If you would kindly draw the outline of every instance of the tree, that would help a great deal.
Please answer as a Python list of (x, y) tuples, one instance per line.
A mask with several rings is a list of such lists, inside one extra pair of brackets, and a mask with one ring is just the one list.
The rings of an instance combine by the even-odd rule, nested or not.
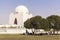
[(30, 28), (28, 29), (33, 28), (31, 22), (30, 24), (31, 20), (29, 18), (28, 20), (24, 22), (24, 27), (28, 28)]
[(36, 16), (34, 17), (30, 18), (32, 19), (28, 19), (25, 23), (24, 21), (24, 25), (26, 28), (30, 28), (39, 29), (48, 29), (49, 27), (49, 25), (48, 20), (45, 19), (40, 16)]
[(41, 28), (42, 29), (49, 30), (49, 24), (48, 20), (43, 18), (40, 24)]
[(47, 18), (48, 22), (49, 20), (49, 26), (50, 30), (52, 28), (55, 30), (59, 30), (60, 28), (60, 16), (56, 15), (52, 15), (48, 17)]
[(24, 26), (27, 28), (33, 28), (37, 29), (41, 27), (39, 27), (40, 24), (40, 20), (43, 18), (40, 16), (36, 16), (34, 17), (33, 17), (24, 22)]

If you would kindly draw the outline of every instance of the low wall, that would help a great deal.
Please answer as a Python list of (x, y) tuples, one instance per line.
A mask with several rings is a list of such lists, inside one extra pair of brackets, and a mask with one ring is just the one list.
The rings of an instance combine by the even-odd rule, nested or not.
[(26, 29), (14, 28), (0, 28), (0, 34), (21, 34), (26, 33)]

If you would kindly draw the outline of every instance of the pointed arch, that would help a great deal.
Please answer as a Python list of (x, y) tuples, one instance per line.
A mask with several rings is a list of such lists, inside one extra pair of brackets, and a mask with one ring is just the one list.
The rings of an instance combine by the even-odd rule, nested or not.
[(14, 23), (15, 24), (17, 25), (17, 18), (15, 18)]

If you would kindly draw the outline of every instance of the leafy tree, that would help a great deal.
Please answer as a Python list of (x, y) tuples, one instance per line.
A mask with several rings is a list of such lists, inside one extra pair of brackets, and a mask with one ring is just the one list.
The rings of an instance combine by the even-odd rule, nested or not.
[(49, 27), (49, 25), (48, 20), (45, 19), (40, 16), (34, 16), (36, 17), (32, 17), (32, 18), (27, 20), (24, 24), (25, 27), (28, 28), (40, 29), (48, 29)]
[(52, 27), (53, 29), (58, 31), (60, 28), (60, 16), (56, 15), (52, 15), (48, 17), (47, 18), (48, 22), (49, 20), (49, 26), (50, 30)]
[(48, 22), (49, 20), (50, 28), (56, 29), (60, 28), (59, 25), (60, 27), (59, 23), (60, 25), (60, 17), (56, 15), (52, 15), (48, 17), (47, 18)]
[(48, 20), (43, 18), (40, 24), (40, 25), (42, 29), (49, 30), (49, 24)]
[(32, 28), (31, 23), (30, 24), (31, 20), (29, 18), (28, 20), (24, 22), (24, 27), (28, 28)]
[(33, 17), (29, 19), (25, 22), (24, 21), (24, 26), (27, 28), (33, 28), (37, 29), (41, 27), (39, 27), (40, 24), (40, 20), (43, 18), (40, 16), (36, 16), (34, 17)]

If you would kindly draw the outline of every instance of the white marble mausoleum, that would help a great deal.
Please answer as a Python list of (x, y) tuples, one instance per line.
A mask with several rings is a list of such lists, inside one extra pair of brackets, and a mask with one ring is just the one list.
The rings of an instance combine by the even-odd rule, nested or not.
[(16, 10), (10, 14), (9, 19), (9, 24), (12, 25), (20, 25), (22, 28), (24, 26), (24, 22), (28, 19), (30, 19), (32, 16), (32, 14), (30, 14), (28, 8), (22, 5), (18, 6), (14, 9)]
[(22, 34), (26, 32), (26, 28), (24, 26), (24, 22), (32, 17), (33, 17), (32, 14), (31, 15), (27, 7), (22, 5), (20, 5), (16, 7), (14, 11), (15, 12), (10, 13), (9, 20), (9, 24), (5, 25), (0, 25), (0, 34)]

